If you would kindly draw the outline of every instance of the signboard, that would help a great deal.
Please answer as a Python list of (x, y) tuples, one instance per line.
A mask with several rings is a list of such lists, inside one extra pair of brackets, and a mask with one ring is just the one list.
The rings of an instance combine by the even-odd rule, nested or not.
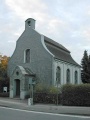
[(3, 92), (7, 92), (7, 87), (3, 87)]

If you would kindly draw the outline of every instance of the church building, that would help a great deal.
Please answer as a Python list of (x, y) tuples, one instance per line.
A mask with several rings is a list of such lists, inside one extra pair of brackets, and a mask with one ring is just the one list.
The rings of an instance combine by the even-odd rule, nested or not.
[(75, 84), (80, 84), (81, 82), (81, 69), (79, 64), (74, 61), (70, 54), (70, 51), (60, 44), (49, 38), (39, 33), (35, 30), (35, 20), (31, 18), (30, 18), (25, 21), (25, 29), (24, 31), (17, 41), (15, 50), (9, 61), (8, 66), (8, 74), (10, 78), (10, 98), (13, 98), (19, 95), (20, 99), (25, 99), (25, 96), (29, 94), (30, 85), (37, 84), (35, 83), (40, 83), (44, 84), (48, 86), (52, 85), (55, 86), (60, 86), (64, 84), (70, 84), (68, 83)]

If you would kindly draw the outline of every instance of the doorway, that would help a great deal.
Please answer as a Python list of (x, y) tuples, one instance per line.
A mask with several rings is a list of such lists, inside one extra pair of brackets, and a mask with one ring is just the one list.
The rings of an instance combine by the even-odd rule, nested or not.
[(20, 97), (20, 80), (18, 79), (16, 79), (16, 97)]

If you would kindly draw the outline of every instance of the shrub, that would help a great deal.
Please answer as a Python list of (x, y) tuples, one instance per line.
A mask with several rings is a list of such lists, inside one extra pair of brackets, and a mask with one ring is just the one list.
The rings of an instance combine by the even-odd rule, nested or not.
[(57, 94), (57, 91), (59, 94), (59, 89), (57, 87), (51, 86), (48, 88), (48, 93), (53, 94)]
[[(57, 104), (57, 94), (43, 93), (34, 93), (34, 103), (44, 103), (49, 104), (47, 103), (52, 104)], [(61, 94), (58, 94), (58, 102), (60, 105), (61, 101)]]
[[(34, 90), (34, 96), (33, 97), (34, 103), (44, 103), (49, 104), (47, 103), (52, 104), (56, 104), (57, 102), (57, 91), (58, 93), (58, 103), (61, 103), (61, 96), (59, 90), (60, 92), (60, 90), (53, 86), (49, 86), (49, 87), (45, 85), (39, 83), (35, 85)], [(27, 98), (29, 97), (27, 96), (26, 96)]]
[(34, 92), (39, 92), (44, 93), (48, 91), (48, 87), (47, 86), (40, 83), (36, 84), (34, 88)]
[(9, 97), (9, 93), (0, 93), (0, 97)]
[(90, 84), (84, 84), (80, 85), (64, 85), (62, 88), (62, 104), (64, 105), (79, 106), (90, 106)]
[(34, 97), (34, 103), (45, 103), (46, 101), (46, 93), (42, 92), (44, 93), (39, 92), (35, 93), (34, 93), (33, 99)]

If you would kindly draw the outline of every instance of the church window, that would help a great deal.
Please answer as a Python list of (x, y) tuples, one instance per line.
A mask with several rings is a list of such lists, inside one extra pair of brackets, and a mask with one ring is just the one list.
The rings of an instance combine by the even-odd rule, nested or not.
[(31, 21), (28, 21), (28, 25), (31, 26)]
[(17, 70), (16, 75), (19, 75), (19, 72)]
[(66, 83), (69, 84), (70, 82), (70, 71), (71, 70), (67, 69), (66, 76)]
[(79, 83), (78, 82), (78, 73), (79, 72), (75, 71), (75, 84)]
[(30, 49), (27, 49), (25, 52), (25, 61), (26, 63), (30, 63)]
[(57, 84), (61, 84), (61, 70), (59, 66), (56, 68), (56, 80)]

